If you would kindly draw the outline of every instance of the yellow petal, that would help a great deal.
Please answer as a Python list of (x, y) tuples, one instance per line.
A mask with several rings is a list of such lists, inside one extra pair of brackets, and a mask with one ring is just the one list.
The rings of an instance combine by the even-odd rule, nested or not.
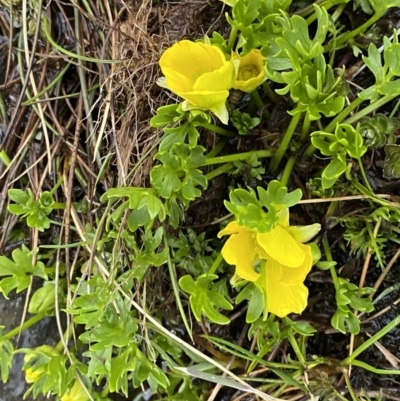
[[(236, 274), (243, 279), (250, 281), (256, 281), (260, 275), (254, 271), (253, 267), (254, 263), (258, 257), (256, 252), (257, 246), (255, 235), (251, 231), (247, 230), (242, 230), (236, 234), (232, 234), (223, 247), (221, 252), (223, 257), (228, 263), (236, 266)], [(225, 235), (220, 232), (219, 235)]]
[[(307, 307), (308, 290), (302, 281), (295, 284), (286, 284), (282, 281), (285, 275), (283, 271), (284, 267), (274, 260), (271, 259), (267, 261), (265, 269), (266, 280), (265, 287), (267, 298), (268, 312), (272, 313), (280, 317), (284, 317), (291, 313), (301, 313)], [(298, 269), (291, 269), (292, 271), (296, 271)]]
[(271, 264), (275, 262), (275, 266), (280, 265), (281, 276), (280, 280), (283, 284), (288, 285), (297, 284), (304, 281), (307, 275), (310, 271), (312, 267), (312, 256), (311, 247), (308, 245), (299, 244), (303, 250), (305, 255), (304, 262), (298, 267), (294, 268), (288, 267), (284, 265), (279, 264), (279, 262), (271, 260)]
[(202, 91), (184, 92), (176, 93), (184, 99), (188, 101), (190, 105), (201, 109), (210, 110), (214, 107), (220, 105), (224, 105), (229, 95), (229, 91), (227, 90), (222, 91), (218, 92), (213, 91)]
[[(159, 62), (161, 69), (167, 80), (167, 84), (170, 77), (169, 74), (176, 72), (188, 78), (194, 84), (198, 77), (208, 72), (214, 71), (220, 68), (227, 61), (223, 53), (218, 47), (197, 42), (193, 42), (188, 40), (182, 40), (166, 50), (161, 57)], [(166, 72), (168, 69), (168, 75)]]
[(279, 225), (277, 225), (274, 229), (266, 233), (257, 233), (257, 241), (259, 244), (269, 256), (271, 258), (286, 266), (294, 268), (303, 264), (305, 257), (304, 249), (301, 248), (301, 244), (294, 239), (287, 230)]
[(193, 86), (195, 81), (190, 80), (188, 77), (174, 70), (174, 68), (166, 67), (162, 70), (165, 76), (165, 81), (166, 85), (171, 91), (180, 96), (183, 97), (181, 94), (187, 92), (193, 91)]
[(206, 73), (198, 77), (194, 85), (193, 89), (198, 92), (207, 91), (219, 92), (220, 91), (229, 90), (232, 86), (235, 80), (235, 75), (234, 64), (230, 61), (226, 61), (223, 66), (216, 70), (211, 72)]

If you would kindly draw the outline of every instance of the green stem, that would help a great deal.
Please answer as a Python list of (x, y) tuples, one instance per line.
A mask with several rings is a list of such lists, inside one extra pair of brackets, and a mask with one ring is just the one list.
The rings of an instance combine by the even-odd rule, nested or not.
[(302, 366), (304, 366), (306, 365), (306, 361), (295, 338), (293, 332), (291, 332), (291, 329), (289, 329), (288, 334), (288, 338), (293, 349)]
[(54, 194), (61, 185), (63, 182), (63, 176), (60, 176), (55, 185), (50, 192), (51, 195), (55, 195)]
[(66, 203), (62, 202), (56, 202), (52, 204), (51, 207), (54, 210), (64, 210), (66, 207)]
[(219, 253), (219, 254), (215, 260), (214, 261), (208, 273), (209, 275), (214, 274), (216, 270), (217, 270), (223, 259), (222, 253)]
[(344, 123), (348, 124), (352, 124), (360, 120), (361, 118), (366, 116), (392, 100), (398, 96), (399, 96), (399, 93), (395, 93), (397, 94), (387, 95), (382, 97), (377, 101), (372, 103), (355, 114), (344, 121)]
[[(180, 291), (178, 283), (177, 278), (175, 267), (172, 262), (170, 252), (168, 252), (168, 268), (171, 281), (175, 298), (176, 303), (182, 319), (185, 327), (191, 339), (193, 340), (193, 335), (186, 317), (184, 309), (181, 300), (180, 295)], [(168, 249), (169, 247), (165, 227), (164, 230), (164, 247)]]
[[(329, 243), (327, 238), (326, 237), (323, 241), (323, 247), (327, 261), (332, 262), (333, 260), (332, 254), (330, 248)], [(330, 269), (331, 276), (334, 284), (335, 289), (337, 289), (339, 287), (337, 274), (334, 266), (333, 265)]]
[(309, 114), (307, 113), (305, 113), (302, 129), (302, 131), (299, 139), (301, 142), (305, 142), (310, 131), (311, 119), (310, 121)]
[(228, 137), (234, 137), (235, 135), (235, 133), (231, 131), (215, 125), (210, 123), (202, 123), (200, 126), (209, 130), (217, 134)]
[(59, 341), (55, 347), (55, 349), (61, 353), (64, 351), (64, 344), (67, 344), (69, 340), (72, 336), (73, 332), (73, 326), (74, 325), (70, 324), (65, 332), (64, 331), (63, 337), (64, 339)]
[(265, 110), (265, 105), (259, 94), (257, 89), (256, 89), (252, 92), (251, 93), (251, 97), (253, 100), (258, 109), (261, 111), (264, 118), (268, 119), (270, 118), (270, 114), (266, 108)]
[(353, 178), (351, 181), (352, 186), (356, 188), (360, 193), (368, 197), (373, 201), (383, 206), (390, 206), (389, 202), (385, 201), (385, 200), (378, 197), (370, 190), (364, 186), (359, 182)]
[[(67, 63), (66, 65), (55, 78), (51, 81), (49, 85), (39, 92), (34, 96), (30, 98), (21, 104), (21, 106), (28, 106), (35, 102), (38, 99), (44, 94), (54, 87), (58, 82), (61, 82), (61, 80), (64, 75), (69, 68), (71, 64)], [(47, 102), (50, 99), (46, 99)]]
[(280, 181), (282, 185), (287, 186), (291, 173), (292, 172), (296, 162), (297, 158), (296, 156), (292, 155), (288, 160), (286, 164), (283, 172)]
[(3, 335), (0, 339), (0, 341), (10, 340), (12, 338), (17, 335), (21, 332), (27, 329), (40, 321), (45, 317), (46, 317), (46, 310), (35, 315), (31, 318), (24, 322), (20, 328), (20, 326), (13, 329), (7, 333)]
[(400, 374), (400, 370), (391, 370), (379, 369), (372, 366), (364, 362), (356, 360), (352, 361), (352, 366), (357, 366), (369, 371), (370, 371), (376, 374), (391, 375), (398, 375)]
[(216, 156), (221, 152), (224, 147), (226, 143), (225, 140), (222, 140), (218, 142), (216, 146), (214, 146), (210, 152), (205, 156), (208, 158), (212, 158)]
[(361, 160), (361, 158), (357, 158), (360, 169), (361, 174), (366, 185), (368, 189), (372, 192), (373, 192), (373, 190), (367, 178), (365, 170)]
[(262, 158), (271, 157), (274, 153), (273, 151), (269, 150), (261, 150), (257, 151), (253, 151), (234, 154), (224, 156), (220, 156), (207, 158), (206, 162), (202, 165), (205, 166), (217, 164), (228, 163), (241, 160), (245, 160), (249, 158), (254, 155), (258, 158)]
[(271, 88), (267, 81), (265, 81), (262, 85), (267, 96), (274, 104), (276, 104), (280, 103), (281, 99), (279, 97)]
[(233, 47), (235, 43), (238, 31), (238, 28), (235, 26), (234, 25), (231, 29), (228, 41), (227, 49), (227, 53), (229, 53), (230, 54)]
[(359, 27), (352, 31), (348, 32), (337, 40), (334, 44), (332, 43), (328, 44), (324, 49), (324, 52), (328, 52), (332, 50), (333, 44), (337, 48), (342, 45), (349, 42), (352, 39), (362, 33), (368, 28), (378, 21), (381, 17), (381, 14), (374, 14), (372, 17)]
[(274, 175), (287, 149), (294, 134), (302, 113), (296, 113), (292, 118), (290, 123), (280, 144), (274, 156), (273, 157), (269, 166), (269, 172)]
[(344, 373), (345, 383), (346, 381), (346, 386), (350, 394), (352, 401), (358, 401), (358, 399), (351, 384), (349, 377), (346, 371)]
[[(316, 1), (312, 4), (304, 9), (301, 13), (297, 13), (297, 15), (301, 15), (304, 16), (308, 15), (304, 12), (311, 10), (313, 10), (313, 4), (317, 4), (321, 7), (322, 7), (327, 11), (331, 8), (337, 4), (341, 4), (342, 0), (330, 0), (326, 1)], [(308, 25), (309, 25), (317, 19), (317, 15), (314, 11), (307, 19), (306, 21)]]
[(217, 177), (218, 176), (228, 172), (234, 167), (232, 163), (227, 163), (217, 168), (205, 175), (205, 178), (209, 181), (212, 179)]
[(400, 105), (400, 98), (396, 103), (395, 107), (394, 107), (389, 116), (389, 118), (392, 118), (396, 113)]
[(347, 365), (351, 365), (357, 356), (370, 347), (374, 345), (374, 343), (378, 341), (395, 327), (400, 324), (400, 316), (398, 316), (380, 330), (374, 335), (369, 338), (363, 343), (355, 350), (354, 350), (352, 354), (343, 361), (342, 364)]

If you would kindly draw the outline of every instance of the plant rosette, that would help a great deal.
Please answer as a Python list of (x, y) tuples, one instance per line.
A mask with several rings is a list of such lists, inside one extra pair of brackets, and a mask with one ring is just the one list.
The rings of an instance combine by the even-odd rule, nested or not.
[(247, 93), (251, 93), (267, 79), (264, 67), (264, 63), (266, 59), (261, 53), (260, 49), (252, 49), (250, 52), (243, 56), (238, 56), (235, 52), (232, 58), (235, 62), (235, 60), (239, 60), (239, 65), (237, 77), (235, 82), (233, 86), (234, 89), (237, 89)]
[[(283, 318), (290, 313), (300, 313), (307, 307), (308, 290), (304, 283), (305, 278), (311, 269), (313, 262), (311, 245), (303, 244), (309, 241), (320, 231), (320, 223), (306, 226), (290, 226), (288, 208), (281, 210), (279, 222), (268, 232), (258, 232), (240, 224), (236, 221), (229, 223), (226, 228), (219, 232), (218, 237), (230, 235), (222, 249), (222, 255), (228, 264), (236, 265), (236, 275), (245, 280), (253, 282), (263, 290), (266, 301), (265, 305), (267, 311)], [(258, 271), (253, 269), (258, 267)]]
[(209, 110), (213, 113), (226, 125), (229, 117), (226, 105), (226, 101), (229, 95), (229, 90), (233, 87), (237, 75), (234, 60), (227, 60), (221, 49), (216, 46), (187, 40), (182, 40), (166, 50), (162, 55), (159, 62), (161, 70), (164, 76), (157, 81), (159, 85), (168, 89), (179, 96), (184, 99), (182, 107), (185, 111), (193, 109)]

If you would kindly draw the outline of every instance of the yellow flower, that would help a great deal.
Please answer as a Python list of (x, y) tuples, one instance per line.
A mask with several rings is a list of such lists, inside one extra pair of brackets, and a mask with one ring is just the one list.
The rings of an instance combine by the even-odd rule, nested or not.
[(234, 89), (238, 89), (244, 92), (249, 93), (253, 91), (267, 79), (265, 72), (263, 63), (265, 59), (260, 50), (256, 49), (252, 49), (249, 53), (242, 57), (234, 55), (234, 59), (239, 59), (240, 61), (239, 68), (236, 81), (233, 86)]
[(32, 368), (29, 368), (25, 370), (25, 379), (27, 383), (33, 383), (39, 380), (46, 372), (46, 368), (44, 367), (39, 367), (39, 368), (33, 371)]
[(75, 380), (74, 384), (70, 391), (66, 393), (61, 397), (61, 401), (85, 401), (89, 400), (89, 397), (79, 380)]
[[(228, 224), (226, 228), (219, 232), (218, 236), (230, 235), (222, 250), (223, 257), (229, 264), (236, 265), (236, 274), (243, 279), (255, 282), (263, 288), (267, 298), (267, 311), (283, 318), (290, 313), (301, 313), (307, 305), (308, 290), (303, 283), (312, 266), (311, 246), (302, 244), (315, 236), (320, 229), (320, 224), (298, 227), (289, 225), (287, 212), (285, 218), (268, 233), (259, 233), (240, 225), (235, 221)], [(253, 269), (260, 261), (263, 271), (257, 272)]]
[(159, 85), (166, 87), (170, 90), (184, 99), (183, 110), (194, 109), (211, 110), (224, 124), (228, 124), (228, 112), (226, 106), (226, 101), (229, 95), (229, 91), (236, 79), (236, 72), (233, 61), (227, 61), (225, 55), (218, 47), (207, 44), (183, 40), (176, 43), (164, 52), (160, 59), (159, 63), (164, 77), (158, 81)]

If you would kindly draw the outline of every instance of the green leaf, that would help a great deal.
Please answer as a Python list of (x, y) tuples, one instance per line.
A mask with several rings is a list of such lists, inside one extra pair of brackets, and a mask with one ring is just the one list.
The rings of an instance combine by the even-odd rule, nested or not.
[(45, 311), (54, 309), (55, 301), (55, 295), (56, 288), (54, 283), (45, 282), (43, 286), (37, 290), (35, 292), (30, 300), (28, 308), (28, 313), (36, 314)]
[(302, 193), (300, 189), (297, 189), (289, 193), (286, 186), (280, 183), (282, 182), (275, 180), (270, 181), (266, 192), (261, 186), (257, 188), (260, 201), (263, 205), (269, 208), (272, 206), (280, 205), (279, 206), (291, 207), (297, 204), (300, 200), (302, 196)]
[(17, 189), (10, 189), (8, 192), (8, 197), (13, 201), (20, 204), (26, 204), (31, 198), (25, 191)]
[(352, 157), (358, 159), (362, 157), (366, 152), (368, 148), (363, 144), (363, 139), (361, 135), (358, 130), (357, 130), (352, 126), (348, 124), (340, 124), (336, 127), (335, 134), (338, 142), (342, 143), (345, 149), (347, 154)]
[(382, 2), (384, 1), (378, 0), (369, 0), (371, 5), (377, 15), (382, 15), (389, 9), (393, 7), (395, 7), (399, 8), (400, 6), (400, 0), (389, 0)]
[(201, 320), (202, 312), (212, 322), (223, 325), (230, 322), (229, 318), (228, 318), (217, 311), (217, 308), (220, 308), (232, 311), (233, 307), (221, 294), (209, 289), (211, 282), (217, 279), (219, 276), (212, 274), (213, 275), (203, 274), (194, 281), (190, 275), (183, 276), (179, 281), (179, 284), (182, 290), (190, 294), (190, 304), (194, 315), (197, 321)]
[(229, 22), (240, 29), (243, 29), (253, 23), (258, 16), (261, 3), (261, 0), (249, 0), (245, 1), (239, 0), (233, 5), (232, 13), (234, 20)]
[(36, 276), (47, 280), (47, 275), (45, 271), (45, 267), (43, 263), (39, 261), (34, 265), (32, 263), (33, 256), (31, 255), (29, 250), (23, 245), (22, 249), (17, 249), (13, 251), (11, 260), (4, 256), (0, 256), (0, 277), (5, 277), (0, 282), (0, 290), (4, 295), (7, 298), (10, 291), (15, 289), (18, 293), (24, 290), (30, 285), (32, 276)]
[(251, 282), (246, 285), (238, 295), (235, 303), (238, 304), (245, 300), (249, 300), (248, 309), (246, 315), (246, 323), (253, 323), (263, 314), (264, 310), (265, 301), (264, 297), (264, 293), (261, 288), (257, 285)]
[(181, 115), (178, 111), (179, 104), (173, 104), (169, 105), (163, 106), (157, 109), (157, 114), (153, 117), (151, 118), (150, 123), (151, 126), (157, 128), (163, 127), (166, 125), (171, 124), (175, 122), (177, 118), (181, 117)]
[(189, 145), (182, 143), (175, 143), (168, 153), (164, 151), (157, 154), (154, 159), (160, 160), (162, 164), (154, 167), (150, 174), (152, 184), (159, 192), (162, 197), (169, 199), (175, 194), (181, 197), (186, 201), (193, 200), (201, 195), (201, 191), (198, 187), (206, 188), (207, 181), (202, 172), (197, 168), (204, 164), (206, 160), (204, 153), (205, 149), (200, 146), (196, 146), (190, 149)]
[(170, 128), (165, 128), (164, 131), (166, 135), (162, 141), (160, 142), (159, 149), (160, 152), (168, 152), (172, 147), (176, 143), (183, 143), (185, 140), (189, 132), (189, 122), (185, 122), (182, 126)]
[(51, 213), (54, 200), (50, 192), (44, 191), (38, 201), (35, 201), (32, 191), (28, 188), (26, 193), (20, 190), (10, 189), (9, 192), (10, 199), (15, 200), (16, 204), (9, 204), (8, 210), (12, 213), (25, 215), (27, 218), (27, 224), (29, 227), (36, 228), (41, 232), (50, 227), (50, 221), (47, 215)]
[(3, 333), (4, 326), (0, 326), (0, 368), (1, 378), (4, 384), (7, 382), (12, 364), (14, 355), (14, 348), (10, 340), (1, 340)]
[(387, 178), (400, 178), (400, 146), (398, 145), (391, 144), (384, 147), (385, 154), (384, 167), (384, 176)]

